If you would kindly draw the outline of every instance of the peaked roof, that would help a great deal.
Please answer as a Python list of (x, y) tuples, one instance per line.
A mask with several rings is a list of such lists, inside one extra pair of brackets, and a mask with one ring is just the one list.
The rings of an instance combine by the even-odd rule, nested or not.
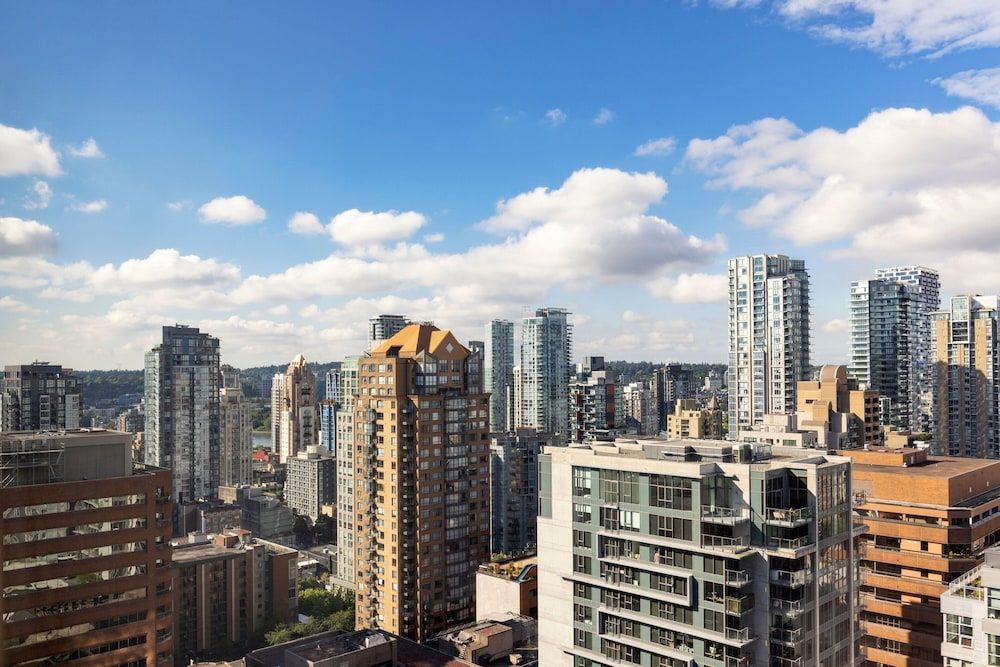
[(423, 351), (436, 357), (443, 356), (451, 358), (468, 356), (469, 350), (459, 342), (449, 330), (441, 330), (432, 325), (424, 324), (409, 324), (389, 339), (379, 344), (372, 352), (372, 356), (385, 356), (391, 347), (399, 347), (399, 356), (412, 357)]

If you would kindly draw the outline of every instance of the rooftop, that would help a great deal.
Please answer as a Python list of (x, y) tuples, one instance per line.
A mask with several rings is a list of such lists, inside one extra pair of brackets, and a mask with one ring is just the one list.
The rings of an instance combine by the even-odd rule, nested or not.
[[(412, 357), (422, 352), (430, 354), (436, 357), (441, 356), (460, 358), (469, 355), (469, 350), (459, 342), (449, 330), (441, 330), (430, 324), (409, 324), (393, 336), (379, 344), (372, 352), (372, 357), (393, 356)], [(396, 354), (390, 356), (389, 352), (395, 348)]]
[(286, 656), (290, 655), (297, 659), (296, 664), (301, 664), (301, 660), (316, 661), (333, 658), (362, 650), (395, 642), (397, 663), (401, 667), (469, 667), (469, 663), (446, 655), (430, 648), (381, 630), (362, 630), (354, 632), (334, 631), (315, 635), (254, 651), (246, 656), (247, 665), (265, 667), (283, 667), (288, 662)]

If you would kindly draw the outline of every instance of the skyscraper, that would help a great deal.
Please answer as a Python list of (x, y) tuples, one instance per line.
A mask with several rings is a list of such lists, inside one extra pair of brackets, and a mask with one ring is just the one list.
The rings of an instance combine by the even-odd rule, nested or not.
[(939, 308), (939, 282), (937, 272), (923, 267), (898, 267), (877, 270), (874, 279), (853, 282), (851, 286), (851, 343), (849, 372), (860, 382), (884, 395), (890, 409), (884, 417), (888, 424), (917, 433), (930, 431), (930, 400), (932, 380), (931, 313)]
[(585, 357), (581, 363), (577, 365), (576, 373), (569, 383), (569, 407), (570, 427), (567, 440), (578, 443), (587, 442), (599, 437), (608, 437), (618, 425), (616, 411), (616, 385), (606, 369), (603, 357)]
[(146, 412), (145, 463), (173, 470), (173, 497), (178, 503), (216, 496), (220, 480), (221, 439), (220, 418), (220, 386), (219, 340), (192, 327), (177, 325), (162, 327), (162, 343), (145, 354), (145, 408)]
[(739, 432), (761, 422), (767, 413), (789, 414), (796, 410), (796, 382), (807, 379), (810, 360), (809, 324), (810, 318), (809, 279), (804, 262), (781, 255), (753, 255), (729, 259), (729, 436), (734, 440)]
[(409, 318), (402, 315), (383, 314), (369, 318), (368, 337), (368, 350), (372, 350), (382, 342), (390, 338), (410, 323)]
[(284, 463), (298, 452), (318, 443), (320, 420), (315, 390), (316, 380), (315, 375), (310, 369), (303, 355), (299, 354), (293, 359), (280, 383), (276, 380), (274, 385), (278, 390), (272, 392), (272, 422), (277, 419), (277, 439), (276, 446), (280, 462)]
[(524, 428), (512, 433), (496, 433), (491, 435), (490, 451), (491, 469), (491, 551), (495, 554), (519, 554), (527, 550), (533, 550), (537, 542), (536, 520), (538, 507), (538, 456), (548, 440), (547, 435), (537, 433), (534, 429)]
[(490, 394), (490, 431), (495, 433), (509, 431), (514, 428), (514, 424), (508, 422), (508, 418), (512, 411), (514, 396), (514, 346), (513, 323), (507, 320), (492, 320), (486, 327), (485, 336), (484, 367), (485, 388)]
[(78, 377), (70, 369), (44, 362), (35, 362), (31, 364), (6, 366), (0, 384), (0, 431), (20, 431), (74, 429), (80, 427), (82, 395)]
[(239, 370), (229, 365), (221, 365), (220, 407), (221, 448), (220, 467), (220, 485), (233, 486), (251, 483), (252, 426), (249, 402), (244, 398)]
[(356, 610), (358, 628), (377, 627), (421, 641), (448, 627), (475, 619), (475, 576), (479, 564), (488, 560), (490, 523), (488, 398), (482, 390), (481, 359), (473, 354), (450, 333), (429, 325), (409, 325), (359, 361), (359, 394), (355, 408), (356, 478), (355, 484)]
[(535, 315), (524, 317), (522, 321), (522, 341), (520, 359), (521, 389), (521, 404), (517, 407), (521, 415), (520, 426), (529, 427), (552, 434), (556, 441), (565, 442), (570, 430), (569, 418), (568, 383), (574, 369), (571, 358), (572, 325), (568, 323), (568, 311), (560, 308), (541, 308), (536, 310)]
[(1000, 385), (1000, 329), (998, 325), (998, 296), (959, 295), (951, 298), (950, 309), (932, 313), (933, 327), (932, 331), (935, 377), (933, 384), (933, 403), (934, 407), (933, 442), (936, 454), (1000, 459)]
[(354, 411), (358, 392), (358, 357), (347, 357), (341, 367), (341, 401), (337, 406), (334, 413), (334, 421), (336, 450), (337, 542), (337, 566), (336, 576), (340, 579), (353, 584), (355, 577), (355, 554), (354, 531), (356, 510), (354, 505), (355, 465)]
[(342, 363), (336, 362), (331, 368), (326, 371), (324, 382), (324, 399), (339, 402), (342, 390), (341, 371)]

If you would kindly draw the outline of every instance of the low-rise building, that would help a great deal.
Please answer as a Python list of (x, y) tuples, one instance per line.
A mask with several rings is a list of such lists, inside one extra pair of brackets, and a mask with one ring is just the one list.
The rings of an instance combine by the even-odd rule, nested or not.
[(444, 654), (454, 656), (475, 665), (484, 665), (490, 667), (502, 667), (513, 664), (525, 666), (537, 665), (537, 621), (533, 618), (507, 613), (449, 629), (448, 631), (431, 639), (428, 643)]
[(186, 665), (191, 658), (221, 652), (245, 645), (254, 634), (263, 628), (266, 619), (293, 620), (297, 612), (297, 551), (276, 544), (253, 538), (246, 530), (232, 530), (216, 535), (194, 534), (173, 541), (173, 595), (174, 607), (175, 665)]
[(444, 654), (425, 646), (382, 630), (367, 629), (354, 632), (333, 631), (319, 634), (257, 650), (245, 655), (246, 667), (468, 667), (470, 663)]
[(667, 415), (667, 436), (672, 439), (720, 439), (725, 437), (726, 433), (723, 428), (724, 411), (719, 409), (717, 400), (713, 397), (703, 409), (695, 399), (680, 399), (675, 401), (674, 413)]
[(533, 556), (496, 561), (480, 566), (476, 579), (476, 621), (504, 613), (513, 613), (523, 616), (538, 618), (537, 579), (537, 558)]

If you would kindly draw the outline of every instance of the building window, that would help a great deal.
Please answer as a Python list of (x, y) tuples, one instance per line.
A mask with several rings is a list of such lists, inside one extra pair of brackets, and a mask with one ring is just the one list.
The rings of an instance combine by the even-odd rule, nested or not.
[(945, 642), (970, 647), (972, 646), (972, 618), (963, 616), (950, 614), (945, 614)]
[(579, 548), (592, 549), (592, 533), (587, 531), (573, 530), (574, 542), (574, 546)]
[(592, 633), (578, 628), (574, 630), (574, 645), (582, 648), (590, 649), (592, 644)]
[(692, 479), (667, 475), (651, 475), (650, 480), (650, 502), (652, 506), (680, 510), (691, 510), (692, 504)]
[(574, 604), (574, 617), (576, 622), (591, 624), (593, 623), (593, 609), (589, 606), (578, 604)]
[(991, 666), (996, 666), (1000, 665), (1000, 635), (987, 634), (987, 664)]
[(592, 470), (573, 467), (573, 495), (579, 497), (590, 497), (592, 493), (593, 474)]

